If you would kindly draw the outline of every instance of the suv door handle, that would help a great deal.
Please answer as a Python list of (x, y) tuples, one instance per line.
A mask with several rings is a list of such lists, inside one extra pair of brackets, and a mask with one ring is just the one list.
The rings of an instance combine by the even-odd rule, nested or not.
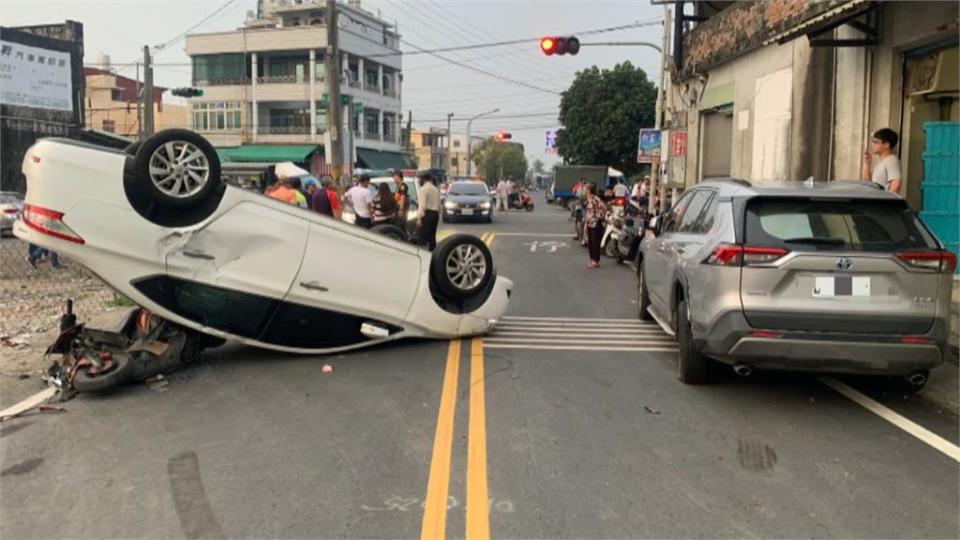
[(327, 292), (329, 289), (321, 285), (315, 281), (308, 282), (300, 282), (301, 286), (308, 289), (315, 290), (323, 292)]
[(182, 251), (183, 255), (187, 257), (194, 258), (210, 260), (214, 260), (215, 258), (214, 256), (201, 251)]

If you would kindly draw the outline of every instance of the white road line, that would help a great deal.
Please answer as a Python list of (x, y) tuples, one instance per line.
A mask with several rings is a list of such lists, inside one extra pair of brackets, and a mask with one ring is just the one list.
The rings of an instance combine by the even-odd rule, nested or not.
[(488, 335), (491, 337), (516, 337), (539, 338), (537, 337), (558, 339), (571, 338), (579, 338), (580, 341), (590, 341), (603, 338), (608, 339), (635, 339), (669, 337), (662, 333), (643, 333), (631, 334), (605, 335), (574, 333), (555, 334), (549, 333), (537, 333), (506, 331), (497, 331)]
[(486, 342), (505, 343), (513, 342), (528, 343), (563, 344), (576, 344), (593, 345), (597, 344), (618, 345), (655, 345), (676, 346), (676, 342), (671, 339), (649, 339), (619, 340), (615, 339), (611, 340), (604, 339), (600, 340), (590, 340), (587, 342), (581, 339), (577, 340), (552, 338), (542, 339), (523, 337), (514, 338), (512, 337), (501, 337), (493, 335), (485, 337)]
[(597, 327), (569, 326), (564, 327), (554, 326), (514, 326), (511, 324), (499, 324), (493, 327), (498, 330), (511, 330), (515, 332), (548, 332), (558, 334), (562, 334), (568, 332), (578, 332), (583, 333), (592, 332), (598, 334), (634, 334), (653, 333), (662, 334), (664, 330), (657, 326), (652, 326), (645, 328), (607, 328)]
[(43, 404), (57, 392), (55, 386), (50, 386), (45, 389), (25, 399), (18, 403), (0, 411), (0, 419), (19, 414), (32, 408)]
[(960, 462), (960, 447), (952, 443), (879, 403), (860, 392), (830, 377), (820, 377), (821, 382), (872, 412), (925, 443), (945, 454), (956, 461)]
[(499, 320), (514, 321), (536, 321), (551, 322), (555, 321), (592, 322), (606, 322), (635, 323), (646, 324), (634, 318), (584, 318), (562, 317), (541, 317), (519, 316), (504, 316)]
[(572, 327), (631, 328), (654, 327), (658, 327), (658, 324), (651, 322), (597, 322), (580, 322), (564, 321), (560, 322), (504, 320), (501, 319), (501, 324), (506, 324), (514, 326), (550, 326), (571, 328)]
[(485, 339), (484, 347), (492, 349), (516, 349), (539, 350), (566, 350), (589, 351), (612, 351), (635, 352), (677, 352), (678, 348), (656, 347), (602, 347), (580, 346), (571, 345), (569, 346), (527, 345), (523, 344), (488, 344)]

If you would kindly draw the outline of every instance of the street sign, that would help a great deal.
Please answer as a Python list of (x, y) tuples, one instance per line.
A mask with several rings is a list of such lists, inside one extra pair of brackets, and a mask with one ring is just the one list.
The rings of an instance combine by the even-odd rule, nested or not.
[(670, 135), (670, 149), (669, 156), (686, 156), (687, 150), (687, 131), (683, 130), (673, 130)]
[[(340, 99), (341, 105), (345, 105), (350, 104), (351, 96), (347, 94), (341, 94)], [(329, 97), (327, 93), (323, 93), (320, 100), (320, 105), (325, 108), (329, 102)]]
[(661, 154), (661, 131), (656, 129), (641, 129), (639, 135), (637, 159), (637, 163), (651, 163), (655, 157), (659, 158)]

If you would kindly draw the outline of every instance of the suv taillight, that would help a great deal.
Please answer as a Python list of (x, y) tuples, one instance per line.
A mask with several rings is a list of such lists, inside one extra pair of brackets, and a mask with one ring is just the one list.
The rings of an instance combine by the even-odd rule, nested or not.
[(895, 256), (915, 268), (926, 269), (943, 273), (951, 273), (956, 269), (957, 263), (957, 256), (951, 252), (947, 251), (915, 251), (911, 252), (900, 252)]
[(708, 264), (722, 266), (747, 266), (757, 264), (765, 264), (773, 262), (781, 258), (790, 252), (786, 249), (779, 247), (753, 246), (746, 246), (730, 244), (721, 244), (704, 262)]
[(63, 213), (27, 204), (25, 204), (21, 213), (20, 218), (27, 226), (44, 234), (79, 244), (85, 244), (84, 240), (80, 237), (62, 221)]

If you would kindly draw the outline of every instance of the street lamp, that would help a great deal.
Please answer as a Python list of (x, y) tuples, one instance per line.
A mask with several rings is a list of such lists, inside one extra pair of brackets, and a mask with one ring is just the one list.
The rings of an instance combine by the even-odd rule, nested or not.
[(493, 110), (481, 113), (474, 116), (468, 120), (466, 129), (467, 147), (467, 153), (466, 157), (467, 161), (467, 175), (470, 176), (472, 171), (471, 152), (472, 143), (471, 136), (471, 125), (473, 121), (483, 116), (496, 113), (500, 111), (500, 107)]

